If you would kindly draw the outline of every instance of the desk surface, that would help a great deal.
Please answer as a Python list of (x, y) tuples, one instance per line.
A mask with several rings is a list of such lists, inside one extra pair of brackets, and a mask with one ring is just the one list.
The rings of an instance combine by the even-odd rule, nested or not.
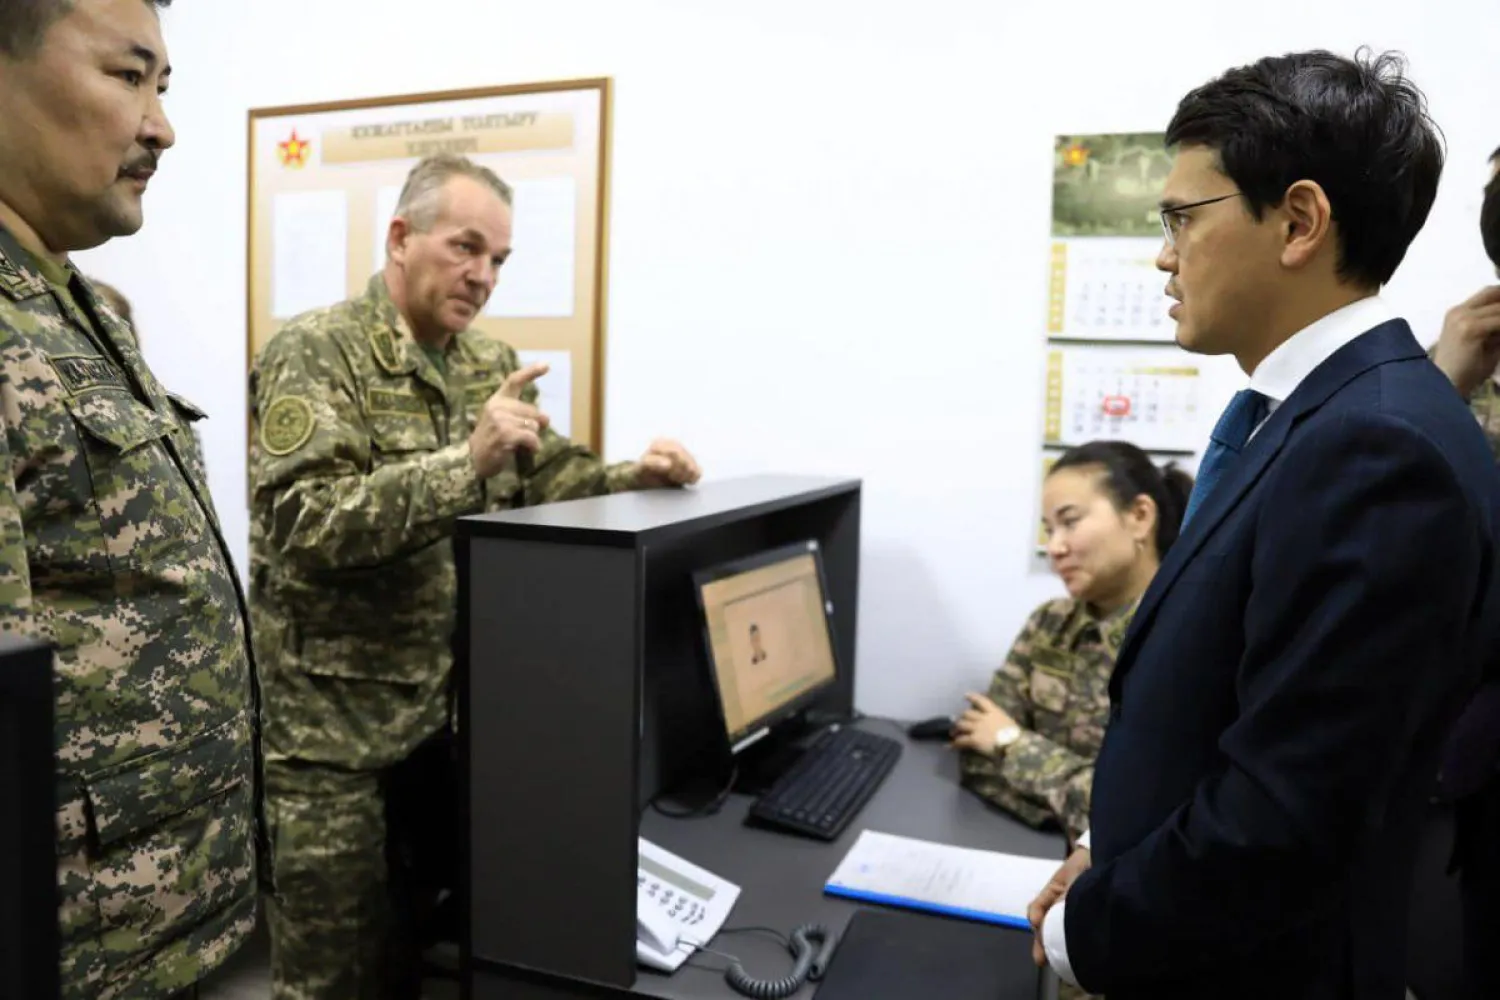
[[(743, 887), (725, 927), (766, 926), (784, 934), (806, 922), (821, 922), (840, 933), (860, 904), (823, 895), (823, 885), (864, 828), (955, 845), (1063, 860), (1066, 847), (1062, 834), (1038, 832), (996, 810), (959, 785), (956, 754), (941, 743), (912, 743), (895, 723), (867, 718), (858, 726), (902, 740), (905, 749), (896, 767), (838, 840), (825, 842), (743, 825), (752, 799), (733, 795), (718, 814), (694, 819), (672, 819), (648, 809), (641, 826), (641, 836)], [(739, 998), (723, 980), (726, 959), (700, 952), (671, 976), (641, 968), (634, 993), (666, 998)], [(778, 979), (790, 970), (791, 954), (774, 939), (761, 933), (721, 934), (710, 947), (740, 958), (750, 976)], [(817, 984), (807, 984), (793, 997), (812, 998)]]

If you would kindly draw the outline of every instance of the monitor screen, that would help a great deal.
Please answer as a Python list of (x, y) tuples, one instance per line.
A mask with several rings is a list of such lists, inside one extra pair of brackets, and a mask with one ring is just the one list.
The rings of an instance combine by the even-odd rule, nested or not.
[(723, 714), (725, 731), (732, 748), (800, 709), (833, 683), (837, 674), (830, 617), (832, 608), (825, 595), (820, 550), (815, 542), (802, 542), (720, 566), (695, 576), (705, 628), (711, 669)]

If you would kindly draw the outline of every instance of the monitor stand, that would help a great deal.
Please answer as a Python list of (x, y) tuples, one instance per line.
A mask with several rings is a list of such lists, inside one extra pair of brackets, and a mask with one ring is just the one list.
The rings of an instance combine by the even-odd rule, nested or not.
[(801, 758), (807, 742), (819, 728), (810, 725), (805, 716), (800, 716), (775, 727), (765, 736), (735, 756), (734, 763), (736, 770), (734, 789), (735, 793), (758, 797), (762, 795)]
[(711, 766), (700, 769), (679, 787), (657, 798), (667, 800), (665, 809), (658, 803), (658, 809), (670, 815), (686, 816), (707, 814), (718, 810), (731, 792), (758, 798), (798, 761), (813, 738), (830, 724), (850, 722), (849, 717), (821, 711), (807, 711), (777, 725), (765, 736), (746, 747), (738, 754), (722, 756)]

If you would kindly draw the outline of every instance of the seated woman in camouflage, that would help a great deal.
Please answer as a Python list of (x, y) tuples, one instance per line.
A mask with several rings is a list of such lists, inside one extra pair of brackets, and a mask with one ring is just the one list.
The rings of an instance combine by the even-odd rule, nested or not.
[(962, 781), (966, 787), (1033, 826), (1059, 825), (1066, 831), (1070, 846), (1087, 827), (1094, 762), (1100, 748), (1109, 711), (1108, 681), (1133, 611), (1177, 535), (1192, 486), (1192, 477), (1170, 465), (1162, 471), (1134, 444), (1098, 440), (1069, 450), (1051, 467), (1043, 486), (1043, 516), (1050, 564), (1066, 587), (1068, 597), (1046, 602), (1032, 614), (994, 678), (988, 695), (968, 694), (970, 707), (953, 726), (953, 745), (962, 751)]

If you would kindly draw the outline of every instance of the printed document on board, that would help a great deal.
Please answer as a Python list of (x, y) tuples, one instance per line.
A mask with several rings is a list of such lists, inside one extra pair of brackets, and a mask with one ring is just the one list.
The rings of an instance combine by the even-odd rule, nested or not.
[(826, 894), (1027, 929), (1026, 908), (1062, 863), (1062, 859), (1046, 859), (952, 846), (865, 830), (824, 886)]

